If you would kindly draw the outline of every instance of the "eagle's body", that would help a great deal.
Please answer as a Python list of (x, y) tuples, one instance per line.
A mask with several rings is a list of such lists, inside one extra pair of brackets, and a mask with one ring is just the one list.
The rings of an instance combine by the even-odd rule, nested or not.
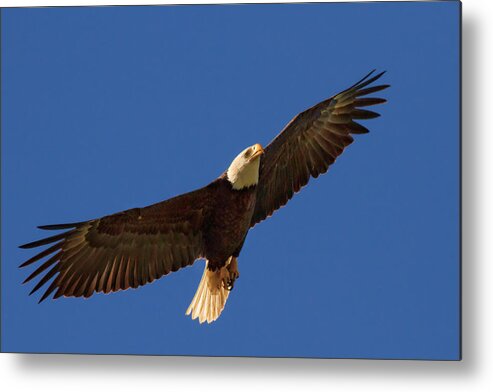
[(363, 96), (385, 89), (388, 84), (364, 88), (379, 78), (382, 74), (369, 78), (370, 74), (350, 88), (318, 104), (295, 117), (286, 127), (264, 150), (259, 144), (249, 147), (240, 153), (222, 175), (205, 187), (144, 208), (136, 208), (89, 221), (39, 227), (48, 230), (69, 229), (60, 234), (21, 246), (25, 249), (50, 244), (48, 248), (23, 263), (22, 268), (49, 256), (25, 281), (26, 282), (48, 270), (30, 293), (34, 292), (52, 279), (40, 302), (54, 292), (54, 299), (63, 296), (89, 297), (95, 292), (107, 293), (129, 288), (136, 288), (193, 263), (200, 258), (207, 259), (204, 274), (187, 313), (201, 321), (211, 322), (218, 318), (239, 274), (237, 261), (249, 230), (281, 207), (312, 178), (326, 172), (328, 168), (353, 140), (351, 134), (368, 133), (367, 129), (353, 120), (378, 117), (376, 113), (359, 108), (386, 102), (382, 99)]
[(206, 246), (205, 254), (210, 269), (215, 269), (223, 267), (230, 256), (238, 257), (243, 243), (250, 228), (251, 220), (255, 205), (256, 193), (256, 185), (252, 185), (243, 189), (235, 190), (229, 181), (225, 177), (221, 177), (206, 187), (207, 191), (211, 192), (211, 196), (214, 200), (214, 208), (211, 209), (208, 227), (205, 228), (205, 233), (204, 237)]

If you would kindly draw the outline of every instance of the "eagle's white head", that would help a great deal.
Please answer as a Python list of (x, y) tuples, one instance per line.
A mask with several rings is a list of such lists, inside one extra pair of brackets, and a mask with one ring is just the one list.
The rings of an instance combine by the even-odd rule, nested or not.
[(256, 144), (249, 147), (242, 151), (232, 162), (227, 171), (227, 178), (232, 185), (233, 189), (240, 190), (250, 186), (256, 185), (258, 183), (260, 162), (260, 156), (265, 152), (260, 144)]

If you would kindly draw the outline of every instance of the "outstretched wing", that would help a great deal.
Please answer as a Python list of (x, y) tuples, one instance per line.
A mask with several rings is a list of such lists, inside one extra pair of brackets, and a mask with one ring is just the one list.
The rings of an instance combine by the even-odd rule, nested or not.
[(20, 267), (28, 266), (46, 257), (50, 258), (39, 266), (23, 283), (27, 282), (39, 275), (44, 274), (30, 294), (36, 291), (50, 280), (54, 278), (42, 297), (40, 303), (56, 289), (54, 299), (62, 296), (89, 297), (95, 292), (107, 293), (141, 286), (169, 273), (191, 264), (204, 255), (202, 228), (209, 209), (212, 188), (206, 187), (144, 208), (135, 208), (98, 219), (71, 224), (40, 226), (41, 229), (51, 230), (70, 229), (64, 233), (20, 246), (23, 248), (32, 248), (49, 244), (53, 245), (23, 263)]
[(328, 168), (353, 140), (351, 134), (360, 134), (369, 132), (367, 128), (354, 121), (361, 119), (370, 119), (380, 116), (377, 113), (359, 108), (387, 102), (385, 99), (369, 97), (365, 96), (389, 87), (389, 85), (381, 85), (366, 87), (382, 76), (384, 72), (372, 77), (373, 71), (351, 87), (297, 115), (267, 147), (261, 161), (255, 211), (251, 222), (252, 226), (272, 215), (274, 211), (285, 205), (293, 195), (309, 182), (310, 176), (316, 178), (321, 174), (326, 172)]

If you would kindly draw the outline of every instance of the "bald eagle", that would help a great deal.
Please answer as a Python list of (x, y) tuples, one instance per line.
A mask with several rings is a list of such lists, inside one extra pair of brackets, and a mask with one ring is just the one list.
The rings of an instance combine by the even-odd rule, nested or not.
[(48, 248), (35, 255), (19, 266), (26, 267), (47, 258), (42, 264), (25, 279), (25, 283), (42, 274), (41, 278), (32, 290), (30, 295), (54, 278), (38, 302), (41, 302), (54, 292), (53, 298), (66, 297), (90, 297), (95, 292), (109, 293), (141, 286), (194, 263), (198, 259), (205, 258), (205, 269), (197, 290), (186, 313), (201, 323), (214, 321), (219, 317), (238, 276), (238, 259), (248, 233), (253, 226), (269, 217), (314, 177), (326, 172), (329, 167), (353, 140), (352, 134), (364, 134), (369, 130), (354, 120), (377, 118), (378, 113), (360, 108), (385, 103), (385, 99), (367, 96), (390, 86), (388, 85), (370, 85), (382, 76), (384, 72), (375, 75), (373, 70), (356, 84), (294, 117), (277, 137), (265, 148), (258, 144), (248, 147), (239, 154), (221, 176), (203, 188), (142, 208), (135, 208), (95, 219), (74, 223), (39, 226), (43, 230), (65, 230), (59, 234), (20, 246), (25, 249), (51, 244)]

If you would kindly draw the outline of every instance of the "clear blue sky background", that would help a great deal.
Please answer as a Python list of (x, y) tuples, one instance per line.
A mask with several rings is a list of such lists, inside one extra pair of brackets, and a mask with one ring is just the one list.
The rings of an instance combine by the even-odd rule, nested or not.
[[(459, 349), (459, 2), (374, 3), (291, 5), (2, 9), (2, 346), (4, 351), (157, 354), (458, 359)], [(36, 304), (39, 296), (27, 296), (33, 284), (20, 285), (30, 270), (16, 268), (35, 252), (16, 248), (43, 235), (36, 225), (85, 220), (136, 206), (144, 206), (199, 187), (218, 177), (240, 150), (256, 142), (267, 144), (296, 113), (351, 85), (372, 68), (388, 70), (382, 81), (393, 86), (383, 94), (390, 102), (378, 108), (383, 117), (366, 122), (372, 132), (357, 138), (326, 175), (311, 183), (288, 206), (251, 231), (240, 258), (241, 276), (219, 321), (206, 326), (183, 316), (202, 274), (203, 261), (142, 288), (109, 295), (95, 295), (89, 300), (68, 298)]]

